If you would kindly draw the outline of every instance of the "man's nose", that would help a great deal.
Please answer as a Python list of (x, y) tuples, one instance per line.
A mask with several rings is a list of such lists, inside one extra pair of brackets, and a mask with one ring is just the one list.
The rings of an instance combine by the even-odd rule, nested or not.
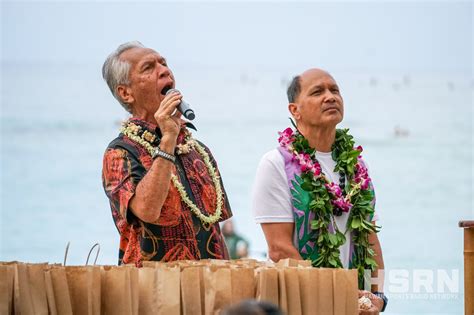
[(330, 90), (326, 90), (325, 95), (325, 101), (328, 102), (335, 102), (336, 100), (334, 93), (333, 94)]
[(161, 65), (158, 68), (159, 74), (159, 78), (162, 78), (167, 77), (171, 75), (171, 73), (168, 67)]

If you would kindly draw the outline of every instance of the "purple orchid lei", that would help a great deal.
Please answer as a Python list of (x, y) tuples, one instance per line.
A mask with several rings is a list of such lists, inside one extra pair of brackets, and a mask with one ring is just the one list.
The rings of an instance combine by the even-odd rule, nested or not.
[(354, 169), (353, 183), (350, 188), (347, 194), (344, 194), (340, 186), (330, 181), (322, 171), (320, 164), (314, 156), (314, 149), (312, 154), (305, 152), (298, 152), (294, 146), (297, 136), (301, 136), (298, 132), (294, 132), (292, 128), (288, 128), (281, 132), (278, 132), (279, 136), (278, 140), (279, 144), (293, 155), (293, 161), (297, 161), (300, 167), (302, 173), (311, 173), (315, 180), (320, 179), (324, 180), (324, 185), (331, 197), (331, 202), (334, 207), (338, 208), (344, 212), (349, 212), (353, 206), (351, 202), (351, 197), (361, 190), (367, 190), (371, 181), (366, 167), (361, 161), (361, 157), (360, 153), (364, 150), (360, 145), (356, 149), (359, 153)]
[[(380, 227), (371, 222), (374, 213), (373, 192), (370, 184), (371, 180), (361, 157), (362, 146), (354, 147), (353, 137), (348, 133), (349, 129), (337, 129), (335, 141), (332, 146), (332, 156), (336, 162), (334, 172), (341, 174), (341, 186), (329, 181), (326, 175), (322, 172), (321, 167), (315, 156), (315, 150), (309, 146), (308, 141), (297, 131), (288, 128), (278, 134), (280, 146), (292, 154), (293, 161), (298, 163), (302, 174), (291, 183), (299, 186), (297, 191), (307, 191), (313, 200), (302, 206), (301, 202), (293, 205), (300, 210), (314, 212), (314, 217), (311, 221), (311, 237), (315, 244), (314, 250), (308, 253), (306, 259), (310, 259), (314, 267), (343, 268), (339, 248), (346, 242), (345, 235), (350, 230), (354, 250), (351, 259), (351, 268), (358, 269), (359, 289), (364, 288), (364, 271), (368, 269), (375, 270), (377, 263), (374, 259), (374, 252), (369, 241), (369, 234), (378, 232)], [(346, 227), (346, 232), (342, 233), (334, 222), (334, 216), (341, 215), (343, 212), (350, 212)], [(335, 231), (330, 231), (329, 227), (330, 223)], [(344, 183), (347, 175), (347, 185)]]

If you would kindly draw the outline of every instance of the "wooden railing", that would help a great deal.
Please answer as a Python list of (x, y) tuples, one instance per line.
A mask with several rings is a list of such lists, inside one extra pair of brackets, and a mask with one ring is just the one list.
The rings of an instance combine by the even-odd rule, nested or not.
[(464, 288), (465, 311), (465, 315), (474, 315), (474, 220), (469, 221), (459, 221), (459, 227), (464, 228)]

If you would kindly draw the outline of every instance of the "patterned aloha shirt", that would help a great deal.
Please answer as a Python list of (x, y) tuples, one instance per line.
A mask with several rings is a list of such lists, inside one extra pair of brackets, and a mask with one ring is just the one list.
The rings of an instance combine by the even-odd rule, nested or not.
[[(104, 154), (102, 176), (103, 186), (110, 203), (113, 219), (120, 235), (119, 258), (119, 264), (135, 263), (139, 267), (143, 260), (169, 261), (190, 259), (194, 260), (210, 258), (215, 259), (228, 259), (228, 253), (218, 222), (206, 228), (182, 200), (176, 187), (170, 182), (169, 192), (162, 208), (160, 218), (153, 224), (144, 222), (137, 218), (129, 208), (129, 202), (133, 196), (138, 183), (143, 178), (154, 161), (145, 148), (121, 134), (110, 143)], [(202, 158), (194, 149), (191, 152), (177, 156), (175, 165), (172, 170), (173, 174), (177, 175), (190, 198), (206, 216), (215, 213), (216, 197), (216, 191)], [(161, 134), (156, 125), (147, 122), (133, 117), (130, 121), (157, 136), (152, 146), (158, 146)], [(233, 216), (231, 210), (223, 185), (224, 203), (221, 217), (219, 221), (223, 221)], [(178, 143), (182, 142), (185, 134), (189, 132), (184, 126), (178, 137)], [(217, 165), (208, 148), (200, 143), (210, 156), (211, 162), (217, 170)]]

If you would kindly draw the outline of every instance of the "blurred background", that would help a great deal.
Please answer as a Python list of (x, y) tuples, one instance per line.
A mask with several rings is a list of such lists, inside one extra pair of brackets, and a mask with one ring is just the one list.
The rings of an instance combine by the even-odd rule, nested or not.
[[(137, 40), (165, 55), (177, 81), (177, 87), (195, 110), (197, 131), (193, 134), (208, 145), (217, 159), (234, 213), (233, 228), (249, 242), (248, 252), (251, 257), (265, 260), (266, 244), (260, 227), (254, 223), (250, 209), (250, 194), (257, 165), (262, 155), (277, 146), (277, 132), (289, 126), (285, 89), (291, 77), (313, 66), (328, 69), (339, 83), (345, 102), (345, 118), (340, 127), (349, 127), (357, 142), (363, 146), (375, 186), (381, 228), (380, 236), (387, 270), (406, 270), (410, 285), (407, 295), (392, 294), (387, 314), (460, 314), (463, 306), (463, 265), (462, 230), (456, 226), (460, 219), (474, 219), (473, 186), (473, 2), (416, 1), (374, 2), (222, 2), (210, 1), (162, 2), (2, 1), (1, 6), (1, 183), (0, 261), (18, 260), (29, 262), (62, 262), (66, 245), (70, 241), (68, 264), (84, 264), (91, 245), (99, 241), (101, 249), (97, 264), (117, 264), (119, 239), (101, 183), (102, 155), (107, 145), (118, 133), (120, 122), (128, 116), (112, 96), (101, 76), (101, 66), (107, 55), (123, 42)], [(444, 270), (452, 279), (459, 272), (456, 295), (430, 296), (426, 287), (418, 293), (412, 284), (414, 270), (432, 270), (434, 293), (439, 292), (436, 283), (438, 269)], [(387, 275), (385, 291), (390, 295), (390, 280)]]

